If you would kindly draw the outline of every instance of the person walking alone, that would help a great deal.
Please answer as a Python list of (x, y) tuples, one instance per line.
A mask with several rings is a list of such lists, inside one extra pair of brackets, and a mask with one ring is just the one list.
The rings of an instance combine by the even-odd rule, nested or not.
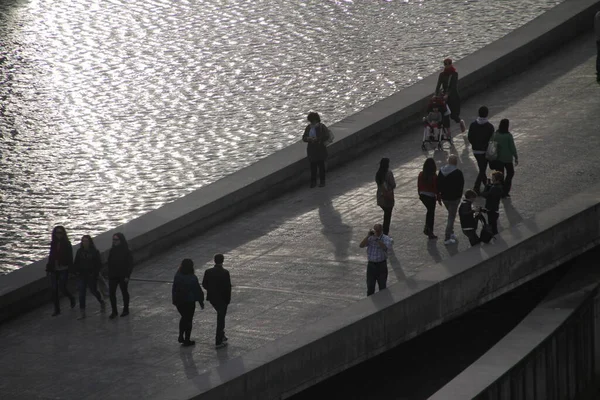
[(494, 133), (495, 128), (488, 120), (489, 109), (485, 106), (481, 106), (478, 111), (478, 118), (473, 122), (471, 124), (468, 131), (468, 140), (472, 147), (473, 154), (477, 162), (479, 172), (474, 184), (473, 189), (478, 196), (481, 192), (481, 184), (485, 185), (487, 182), (487, 176), (486, 172), (488, 163), (486, 156), (487, 149), (490, 141)]
[(192, 259), (184, 259), (181, 264), (174, 278), (172, 289), (172, 302), (176, 307), (181, 316), (179, 324), (179, 332), (178, 341), (183, 347), (193, 346), (196, 342), (190, 339), (195, 309), (195, 303), (198, 302), (201, 308), (204, 309), (204, 294), (200, 286), (198, 278), (194, 273), (194, 265)]
[(326, 144), (330, 139), (330, 131), (321, 121), (319, 114), (315, 112), (310, 112), (307, 117), (309, 123), (306, 127), (303, 135), (302, 140), (307, 143), (307, 154), (310, 164), (311, 174), (310, 183), (310, 187), (313, 188), (316, 186), (317, 176), (317, 171), (318, 169), (320, 182), (319, 184), (320, 188), (325, 186), (326, 171), (325, 163), (327, 159), (328, 155)]
[(383, 233), (381, 224), (375, 224), (366, 237), (361, 242), (359, 246), (361, 248), (367, 247), (367, 253), (368, 259), (366, 279), (367, 283), (367, 296), (374, 294), (376, 282), (380, 291), (387, 287), (388, 268), (387, 263), (388, 253), (391, 249), (393, 242), (391, 238)]
[(510, 198), (510, 191), (512, 187), (512, 182), (515, 172), (515, 168), (518, 164), (518, 155), (513, 136), (509, 131), (509, 119), (501, 119), (497, 133), (493, 137), (497, 144), (497, 159), (490, 163), (490, 168), (504, 173), (503, 190), (502, 198)]
[(436, 206), (436, 200), (441, 206), (441, 199), (439, 196), (439, 192), (437, 182), (438, 179), (436, 174), (437, 170), (437, 166), (435, 160), (432, 158), (427, 158), (424, 163), (422, 171), (418, 174), (418, 190), (419, 198), (426, 208), (426, 218), (423, 233), (428, 236), (429, 239), (437, 239), (437, 236), (433, 233), (434, 227), (435, 212)]
[(464, 177), (462, 171), (457, 167), (458, 159), (456, 155), (450, 155), (448, 158), (448, 164), (441, 168), (438, 177), (438, 189), (442, 200), (448, 212), (447, 226), (445, 232), (445, 246), (457, 243), (457, 238), (454, 233), (454, 224), (464, 188)]
[(215, 347), (218, 349), (227, 346), (228, 339), (225, 334), (225, 319), (228, 306), (231, 301), (231, 290), (232, 286), (229, 271), (223, 267), (224, 259), (223, 254), (216, 254), (214, 257), (215, 266), (205, 271), (201, 286), (208, 292), (206, 297), (217, 313), (217, 322), (215, 342)]
[[(458, 73), (454, 66), (450, 58), (446, 58), (443, 62), (444, 68), (442, 72), (440, 72), (435, 90), (436, 94), (440, 94), (440, 90), (443, 89), (444, 96), (446, 97), (446, 102), (450, 110), (450, 118), (460, 125), (461, 132), (465, 132), (466, 128), (464, 121), (460, 118), (461, 102), (458, 90)], [(450, 124), (448, 119), (446, 118), (445, 126), (450, 130)]]
[(54, 312), (51, 316), (57, 316), (61, 313), (60, 306), (59, 289), (70, 301), (71, 308), (75, 308), (76, 302), (75, 297), (70, 293), (67, 287), (69, 270), (72, 269), (73, 259), (72, 245), (68, 238), (66, 230), (63, 226), (56, 226), (53, 230), (48, 261), (46, 267), (46, 271), (51, 280), (52, 292), (52, 297), (54, 305)]
[(105, 303), (97, 289), (98, 276), (102, 265), (100, 253), (95, 246), (93, 241), (90, 235), (83, 235), (81, 239), (81, 243), (80, 247), (77, 251), (73, 265), (73, 271), (79, 274), (78, 286), (80, 310), (80, 317), (77, 319), (84, 319), (86, 316), (86, 292), (88, 287), (92, 295), (100, 302), (101, 311), (105, 311)]
[(112, 312), (109, 318), (112, 319), (116, 318), (118, 315), (116, 300), (116, 294), (117, 286), (120, 288), (123, 299), (123, 310), (120, 317), (129, 316), (129, 302), (130, 298), (128, 290), (128, 284), (133, 268), (133, 259), (126, 240), (123, 234), (119, 232), (113, 235), (112, 240), (112, 246), (109, 253), (108, 262), (109, 294)]
[(389, 168), (389, 158), (382, 158), (380, 162), (380, 167), (376, 174), (375, 179), (377, 186), (377, 204), (381, 207), (384, 212), (383, 227), (383, 233), (388, 236), (390, 227), (392, 211), (395, 203), (394, 196), (394, 190), (396, 185), (393, 173)]

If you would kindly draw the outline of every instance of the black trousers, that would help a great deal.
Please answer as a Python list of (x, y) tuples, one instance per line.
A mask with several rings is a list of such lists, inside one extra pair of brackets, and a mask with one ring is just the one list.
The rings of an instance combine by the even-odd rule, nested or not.
[(319, 161), (312, 161), (310, 162), (311, 174), (311, 183), (316, 183), (317, 177), (317, 168), (319, 171), (319, 175), (320, 183), (325, 183), (325, 163), (324, 159)]
[(116, 294), (117, 286), (120, 287), (123, 299), (123, 310), (128, 312), (129, 305), (128, 280), (126, 283), (124, 276), (120, 278), (109, 278), (109, 294), (112, 311), (115, 315), (117, 312), (116, 298)]
[(384, 216), (382, 228), (384, 234), (387, 235), (389, 234), (390, 225), (391, 223), (391, 219), (393, 207), (386, 207), (380, 206), (384, 212)]
[(479, 243), (480, 241), (480, 239), (478, 235), (477, 234), (476, 229), (471, 229), (469, 230), (463, 230), (463, 232), (467, 237), (469, 240), (470, 245), (473, 246)]
[(420, 200), (425, 206), (427, 210), (426, 217), (425, 228), (428, 234), (433, 234), (434, 221), (436, 205), (436, 198), (431, 196), (424, 195), (420, 195)]
[(386, 288), (387, 284), (388, 271), (387, 262), (386, 260), (379, 262), (373, 262), (369, 261), (367, 267), (367, 296), (374, 294), (375, 290), (375, 284), (377, 283), (379, 290), (380, 291)]
[(486, 173), (488, 164), (488, 161), (485, 154), (474, 154), (477, 162), (479, 172), (474, 185), (475, 190), (479, 193), (481, 188), (481, 184), (487, 184), (487, 177)]
[(496, 211), (489, 211), (487, 212), (488, 218), (488, 222), (492, 228), (492, 232), (494, 235), (498, 234), (497, 222), (499, 218), (499, 213)]
[(225, 336), (225, 320), (228, 304), (211, 303), (211, 304), (217, 313), (217, 322), (216, 331), (215, 344), (218, 345), (222, 343)]
[(60, 311), (60, 307), (59, 290), (64, 295), (70, 299), (72, 304), (75, 300), (74, 296), (70, 293), (67, 287), (68, 277), (68, 270), (61, 270), (59, 271), (55, 271), (51, 273), (52, 297), (55, 311)]
[(190, 339), (193, 322), (193, 319), (195, 311), (195, 302), (186, 302), (178, 305), (176, 307), (181, 316), (179, 324), (179, 337), (184, 339), (185, 341), (189, 341)]

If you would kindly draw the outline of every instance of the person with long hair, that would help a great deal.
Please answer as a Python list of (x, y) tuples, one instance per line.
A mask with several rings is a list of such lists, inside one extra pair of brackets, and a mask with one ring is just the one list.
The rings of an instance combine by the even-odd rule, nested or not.
[(426, 208), (427, 211), (423, 233), (430, 239), (437, 239), (437, 236), (433, 233), (436, 204), (436, 200), (441, 206), (441, 202), (437, 185), (437, 166), (435, 160), (432, 158), (427, 158), (424, 163), (422, 171), (418, 174), (418, 192), (419, 198)]
[(128, 291), (128, 284), (133, 268), (133, 258), (124, 234), (119, 232), (113, 235), (112, 240), (112, 246), (109, 253), (108, 262), (109, 294), (112, 312), (109, 318), (112, 319), (116, 318), (118, 315), (116, 300), (116, 294), (117, 286), (120, 288), (123, 299), (123, 310), (120, 317), (126, 317), (129, 313), (129, 301), (130, 297)]
[(184, 259), (182, 262), (175, 275), (172, 288), (172, 302), (176, 307), (181, 316), (179, 324), (179, 331), (178, 342), (185, 347), (194, 345), (196, 343), (190, 339), (195, 309), (195, 303), (198, 302), (201, 308), (204, 309), (204, 294), (200, 286), (198, 278), (194, 272), (194, 265), (192, 259)]
[(497, 158), (490, 163), (490, 168), (494, 170), (502, 172), (504, 174), (503, 189), (502, 197), (506, 198), (510, 197), (510, 192), (515, 171), (514, 167), (518, 165), (518, 155), (513, 136), (509, 131), (509, 119), (501, 119), (497, 132), (493, 137), (497, 144)]
[(79, 319), (84, 319), (86, 316), (86, 292), (88, 288), (91, 293), (100, 303), (101, 311), (105, 311), (105, 304), (97, 288), (98, 277), (102, 265), (100, 253), (94, 244), (93, 240), (90, 235), (83, 235), (81, 239), (81, 244), (76, 253), (73, 265), (73, 270), (79, 274), (78, 287), (79, 293), (80, 315)]
[(53, 230), (48, 261), (46, 267), (46, 271), (51, 280), (52, 292), (52, 297), (54, 305), (54, 312), (51, 316), (58, 316), (61, 312), (60, 307), (59, 290), (70, 300), (71, 309), (75, 307), (76, 303), (75, 297), (70, 293), (67, 287), (69, 270), (72, 270), (73, 258), (72, 245), (68, 238), (66, 230), (63, 226), (56, 226)]
[(375, 180), (377, 184), (377, 205), (381, 207), (384, 212), (384, 216), (382, 228), (385, 235), (388, 235), (390, 227), (392, 211), (395, 203), (394, 196), (394, 190), (396, 186), (395, 180), (392, 172), (389, 168), (390, 158), (382, 158), (380, 161), (380, 166), (375, 176)]

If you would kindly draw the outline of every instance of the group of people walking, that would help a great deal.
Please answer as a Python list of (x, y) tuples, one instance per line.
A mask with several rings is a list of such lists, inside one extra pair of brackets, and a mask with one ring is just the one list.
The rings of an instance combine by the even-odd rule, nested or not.
[[(73, 258), (73, 249), (64, 226), (56, 226), (53, 230), (48, 261), (46, 267), (46, 272), (50, 279), (52, 291), (52, 300), (54, 307), (53, 318), (61, 314), (60, 293), (70, 300), (70, 308), (75, 308), (77, 303), (75, 296), (69, 291), (68, 284), (69, 274), (76, 274), (80, 311), (79, 320), (86, 318), (86, 295), (88, 290), (99, 303), (101, 312), (105, 312), (106, 306), (105, 298), (99, 289), (100, 282), (105, 282), (103, 276), (105, 272), (108, 279), (108, 289), (111, 308), (110, 320), (119, 316), (116, 296), (117, 288), (120, 288), (123, 300), (123, 308), (120, 317), (129, 316), (129, 305), (130, 297), (128, 287), (133, 268), (133, 258), (126, 239), (122, 233), (115, 233), (112, 237), (112, 245), (109, 251), (106, 268), (103, 272), (103, 265), (100, 253), (90, 235), (82, 235), (79, 249)], [(194, 272), (194, 265), (192, 259), (184, 259), (178, 268), (173, 281), (172, 290), (172, 302), (176, 307), (180, 315), (178, 342), (187, 347), (196, 344), (191, 338), (192, 325), (196, 301), (204, 310), (204, 293)], [(215, 342), (216, 348), (224, 347), (228, 340), (225, 334), (225, 318), (231, 299), (231, 283), (229, 271), (223, 268), (224, 256), (218, 253), (214, 258), (215, 266), (206, 270), (201, 285), (208, 292), (206, 297), (217, 313), (217, 322)]]
[[(48, 261), (46, 266), (46, 270), (51, 282), (54, 311), (52, 316), (57, 316), (61, 314), (59, 295), (61, 291), (70, 301), (71, 308), (75, 308), (76, 300), (68, 288), (68, 279), (69, 273), (79, 274), (77, 283), (79, 295), (80, 315), (78, 319), (84, 319), (86, 315), (86, 293), (88, 289), (99, 302), (101, 311), (105, 310), (106, 305), (103, 297), (98, 290), (98, 281), (105, 282), (101, 274), (102, 264), (100, 253), (96, 247), (90, 235), (82, 235), (80, 246), (73, 259), (73, 249), (64, 226), (56, 226), (53, 230)], [(129, 315), (129, 300), (128, 285), (133, 267), (133, 259), (126, 240), (122, 233), (115, 233), (112, 238), (112, 246), (109, 252), (107, 270), (109, 297), (112, 311), (109, 318), (114, 320), (118, 315), (116, 296), (117, 286), (121, 290), (123, 301), (122, 317)]]

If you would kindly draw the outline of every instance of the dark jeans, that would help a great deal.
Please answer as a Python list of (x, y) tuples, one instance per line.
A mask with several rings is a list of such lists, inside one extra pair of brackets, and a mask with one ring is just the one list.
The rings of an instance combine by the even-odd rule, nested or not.
[(474, 246), (480, 242), (480, 239), (478, 235), (477, 234), (476, 229), (471, 229), (473, 230), (463, 230), (463, 232), (468, 239), (471, 246)]
[(195, 311), (195, 302), (187, 302), (177, 305), (176, 307), (181, 316), (179, 324), (179, 337), (184, 338), (185, 341), (189, 341), (190, 339), (193, 322), (193, 319)]
[(481, 184), (487, 184), (487, 177), (486, 172), (488, 164), (488, 161), (485, 154), (474, 154), (477, 162), (479, 172), (474, 185), (475, 190), (479, 193), (481, 188)]
[(319, 171), (319, 175), (320, 183), (325, 183), (325, 162), (326, 161), (322, 160), (320, 161), (310, 162), (311, 174), (311, 183), (316, 183), (317, 177), (317, 168)]
[(434, 221), (436, 204), (436, 199), (437, 198), (425, 195), (420, 195), (420, 200), (425, 206), (427, 210), (426, 217), (425, 228), (429, 234), (433, 234)]
[(97, 289), (98, 274), (81, 273), (79, 278), (78, 285), (79, 295), (80, 309), (86, 309), (86, 293), (87, 287), (96, 299), (102, 304), (103, 302), (100, 294)]
[(503, 196), (509, 195), (512, 185), (512, 180), (514, 176), (515, 171), (514, 170), (514, 163), (504, 163), (499, 161), (495, 161), (490, 164), (490, 168), (503, 172), (504, 176), (503, 191)]
[(393, 207), (386, 207), (380, 206), (384, 212), (384, 217), (382, 229), (384, 234), (387, 235), (389, 234), (390, 225), (391, 223), (391, 218)]
[(597, 46), (597, 51), (596, 64), (597, 78), (600, 79), (600, 41), (598, 41), (596, 42)]
[(388, 274), (387, 261), (385, 260), (381, 262), (373, 262), (369, 261), (367, 267), (367, 296), (374, 294), (375, 290), (375, 285), (377, 282), (380, 291), (386, 288), (387, 278)]
[(499, 213), (496, 211), (489, 211), (487, 212), (488, 218), (488, 222), (492, 228), (492, 232), (494, 235), (498, 234), (497, 222), (499, 218)]
[(55, 311), (60, 311), (59, 290), (67, 297), (70, 299), (72, 304), (75, 300), (74, 296), (69, 292), (67, 287), (68, 277), (68, 270), (63, 270), (61, 271), (55, 271), (51, 273), (52, 299), (53, 299)]
[(123, 309), (124, 311), (128, 311), (129, 305), (128, 280), (126, 283), (124, 276), (119, 278), (109, 278), (109, 294), (112, 311), (113, 314), (117, 314), (116, 295), (117, 286), (119, 286), (122, 294), (124, 304)]
[(453, 96), (452, 96), (448, 98), (448, 107), (450, 108), (451, 116), (450, 114), (450, 119), (454, 120), (456, 123), (460, 123), (460, 113), (461, 111), (460, 98)]
[(222, 343), (225, 336), (225, 330), (224, 332), (225, 324), (225, 319), (228, 305), (226, 304), (211, 303), (211, 304), (217, 313), (217, 320), (216, 333), (215, 344), (218, 345)]

